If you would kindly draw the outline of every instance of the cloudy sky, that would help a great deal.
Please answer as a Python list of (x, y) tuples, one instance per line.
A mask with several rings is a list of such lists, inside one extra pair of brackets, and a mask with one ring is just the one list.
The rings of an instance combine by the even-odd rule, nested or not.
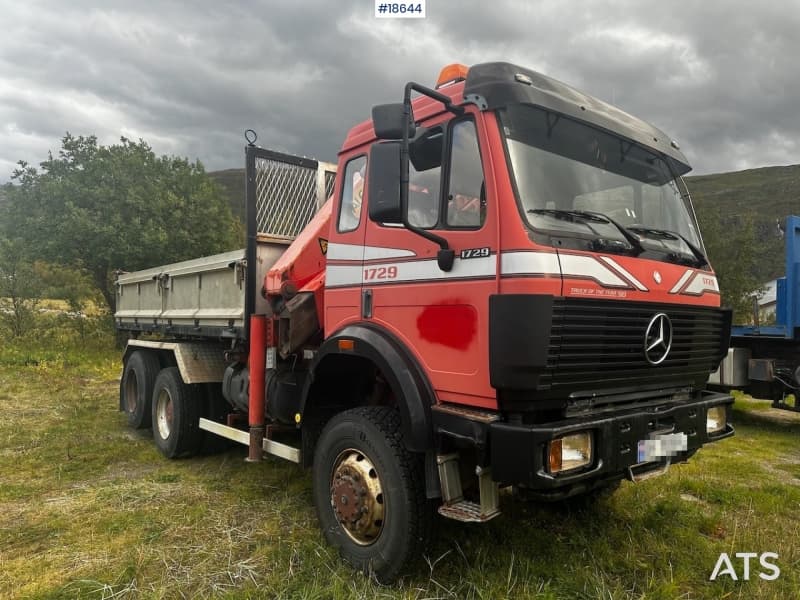
[(64, 132), (97, 135), (101, 143), (114, 143), (121, 136), (146, 139), (157, 152), (199, 158), (209, 170), (243, 166), (243, 130), (255, 128), (262, 146), (332, 161), (349, 126), (368, 117), (371, 105), (399, 100), (407, 80), (433, 85), (443, 64), (507, 60), (546, 73), (651, 121), (679, 142), (699, 174), (800, 162), (800, 0), (615, 1), (525, 0), (428, 0), (426, 20), (375, 20), (373, 0), (119, 2), (0, 0), (0, 182), (7, 181), (19, 158), (36, 164), (58, 149)]

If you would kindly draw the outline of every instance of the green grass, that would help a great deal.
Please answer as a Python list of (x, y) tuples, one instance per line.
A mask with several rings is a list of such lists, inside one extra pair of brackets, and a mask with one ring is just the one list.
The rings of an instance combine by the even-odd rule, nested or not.
[[(257, 465), (244, 463), (245, 448), (187, 460), (169, 461), (160, 456), (147, 435), (127, 430), (124, 416), (116, 410), (120, 354), (113, 350), (26, 350), (6, 344), (0, 348), (0, 591), (0, 598), (194, 598), (202, 597), (353, 598), (785, 598), (800, 590), (800, 523), (795, 516), (800, 508), (800, 415), (774, 412), (767, 403), (739, 397), (735, 410), (737, 436), (701, 450), (688, 464), (674, 466), (666, 475), (637, 485), (626, 483), (611, 497), (584, 510), (526, 503), (509, 494), (501, 496), (503, 515), (486, 525), (467, 525), (438, 519), (433, 542), (409, 575), (395, 586), (382, 587), (345, 567), (323, 541), (312, 509), (310, 473), (274, 458)], [(777, 551), (782, 574), (776, 582), (763, 581), (754, 573), (750, 582), (707, 581), (720, 553)]]

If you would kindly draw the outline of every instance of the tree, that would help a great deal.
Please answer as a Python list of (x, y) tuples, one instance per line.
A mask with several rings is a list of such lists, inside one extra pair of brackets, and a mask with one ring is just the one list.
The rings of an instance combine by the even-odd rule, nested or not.
[(37, 279), (34, 275), (32, 265), (25, 257), (24, 245), (20, 239), (0, 238), (0, 324), (4, 325), (12, 337), (24, 337), (34, 326), (34, 312), (40, 297), (40, 290)]
[(143, 139), (135, 142), (123, 137), (118, 145), (104, 146), (98, 144), (95, 136), (73, 136), (67, 132), (56, 158), (51, 153), (38, 169), (22, 161), (12, 175), (13, 185), (7, 188), (7, 203), (14, 230), (24, 239), (31, 256), (43, 261), (82, 269), (90, 276), (111, 311), (115, 311), (114, 273), (116, 269), (135, 270), (232, 249), (238, 241), (238, 224), (233, 218), (220, 189), (206, 174), (201, 163), (173, 156), (157, 156)]
[(36, 260), (33, 264), (33, 273), (40, 283), (42, 298), (65, 300), (72, 313), (82, 313), (90, 301), (98, 306), (102, 305), (103, 300), (99, 291), (94, 285), (87, 272), (77, 268), (54, 264)]
[(734, 219), (725, 217), (720, 208), (705, 203), (697, 207), (697, 216), (709, 257), (718, 279), (721, 291), (723, 304), (733, 309), (735, 323), (748, 323), (752, 320), (753, 306), (752, 297), (759, 292), (763, 281), (759, 277), (756, 229), (751, 215), (745, 215)]

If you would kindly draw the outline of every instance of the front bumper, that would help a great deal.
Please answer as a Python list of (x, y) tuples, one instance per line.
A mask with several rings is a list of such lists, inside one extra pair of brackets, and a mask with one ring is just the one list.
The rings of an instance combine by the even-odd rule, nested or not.
[[(582, 493), (609, 482), (663, 468), (666, 460), (638, 464), (637, 450), (639, 441), (648, 439), (652, 433), (684, 433), (687, 437), (687, 449), (670, 459), (672, 463), (684, 461), (706, 443), (715, 442), (733, 435), (734, 430), (730, 423), (730, 415), (733, 398), (726, 394), (704, 391), (700, 398), (665, 408), (632, 408), (601, 415), (591, 415), (548, 424), (524, 424), (495, 421), (488, 425), (488, 445), (493, 479), (503, 484), (520, 485), (543, 497), (558, 498)], [(592, 431), (594, 446), (592, 462), (580, 471), (551, 475), (547, 470), (548, 443), (552, 440), (577, 431)], [(726, 406), (727, 420), (725, 428), (717, 434), (708, 434), (706, 430), (706, 414), (708, 409), (719, 405)]]

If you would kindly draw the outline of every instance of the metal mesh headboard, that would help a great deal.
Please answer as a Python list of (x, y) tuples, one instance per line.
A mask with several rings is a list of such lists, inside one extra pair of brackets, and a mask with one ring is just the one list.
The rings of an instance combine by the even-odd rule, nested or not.
[(256, 149), (254, 160), (254, 179), (257, 232), (271, 236), (285, 238), (295, 238), (332, 193), (334, 188), (336, 165), (267, 150)]

